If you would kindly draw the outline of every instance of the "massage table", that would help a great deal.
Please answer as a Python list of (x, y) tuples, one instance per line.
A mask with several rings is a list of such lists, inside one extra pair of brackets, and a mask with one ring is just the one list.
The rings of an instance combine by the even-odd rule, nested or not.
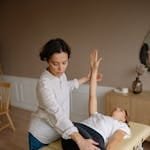
[[(139, 123), (134, 122), (130, 122), (129, 124), (131, 129), (131, 137), (123, 140), (119, 143), (115, 150), (141, 150), (140, 147), (141, 147), (143, 142), (150, 136), (150, 126)], [(58, 140), (41, 149), (39, 150), (63, 150), (61, 146), (61, 140)]]

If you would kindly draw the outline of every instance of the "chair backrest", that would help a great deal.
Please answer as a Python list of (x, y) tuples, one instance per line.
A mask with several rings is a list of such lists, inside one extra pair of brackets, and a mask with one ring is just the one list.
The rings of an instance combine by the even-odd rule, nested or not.
[(0, 63), (0, 75), (4, 74), (3, 73), (2, 65)]
[(1, 63), (0, 66), (0, 81), (3, 80), (3, 69)]
[(3, 112), (8, 111), (9, 107), (10, 99), (10, 90), (11, 84), (7, 82), (0, 82), (0, 112)]

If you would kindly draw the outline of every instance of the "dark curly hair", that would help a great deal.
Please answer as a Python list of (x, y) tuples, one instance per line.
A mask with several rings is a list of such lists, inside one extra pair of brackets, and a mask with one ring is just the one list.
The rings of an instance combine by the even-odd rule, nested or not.
[(125, 108), (124, 112), (125, 110), (125, 120), (126, 118), (125, 122), (130, 128), (129, 121), (129, 116), (127, 110)]
[(55, 38), (57, 39), (52, 39), (47, 42), (43, 47), (39, 55), (40, 55), (40, 59), (43, 61), (48, 61), (54, 53), (59, 53), (64, 52), (68, 54), (68, 58), (70, 58), (71, 52), (71, 50), (69, 46), (64, 40), (60, 38)]

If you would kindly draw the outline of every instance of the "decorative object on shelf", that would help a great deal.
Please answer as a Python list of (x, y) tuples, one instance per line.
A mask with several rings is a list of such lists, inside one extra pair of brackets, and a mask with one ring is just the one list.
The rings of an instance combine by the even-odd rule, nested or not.
[(143, 85), (140, 79), (138, 78), (140, 77), (135, 77), (137, 78), (133, 81), (132, 85), (132, 89), (133, 93), (137, 94), (141, 93), (143, 89)]
[(150, 72), (150, 30), (146, 35), (144, 39), (143, 43), (140, 49), (139, 57), (140, 61), (144, 66), (145, 64), (145, 68), (146, 67), (148, 72)]
[(137, 94), (141, 93), (143, 89), (143, 85), (140, 79), (140, 76), (142, 76), (146, 70), (147, 70), (143, 64), (140, 64), (136, 66), (136, 78), (133, 82), (132, 85), (132, 89), (133, 93)]
[(122, 95), (127, 95), (129, 91), (128, 88), (122, 88), (118, 87), (120, 88), (114, 88), (113, 91), (117, 93), (124, 94)]
[(144, 73), (147, 69), (148, 68), (144, 68), (146, 67), (142, 64), (138, 64), (136, 67), (136, 73), (138, 77), (143, 75)]

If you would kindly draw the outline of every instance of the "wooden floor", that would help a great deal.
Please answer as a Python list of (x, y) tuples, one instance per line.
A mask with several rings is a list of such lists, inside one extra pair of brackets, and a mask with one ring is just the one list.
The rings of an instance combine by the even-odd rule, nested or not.
[(11, 107), (11, 115), (16, 128), (16, 130), (14, 133), (12, 130), (8, 128), (0, 132), (0, 150), (28, 150), (27, 134), (28, 126), (30, 118), (31, 113), (32, 112), (21, 109), (13, 107)]
[[(16, 131), (14, 132), (10, 129), (9, 128), (4, 130), (0, 132), (0, 150), (28, 150), (28, 146), (27, 135), (28, 126), (30, 118), (31, 112), (26, 110), (21, 109), (13, 107), (11, 107), (11, 115), (15, 125), (16, 129)], [(150, 150), (150, 142), (145, 142), (144, 145), (144, 150)]]

